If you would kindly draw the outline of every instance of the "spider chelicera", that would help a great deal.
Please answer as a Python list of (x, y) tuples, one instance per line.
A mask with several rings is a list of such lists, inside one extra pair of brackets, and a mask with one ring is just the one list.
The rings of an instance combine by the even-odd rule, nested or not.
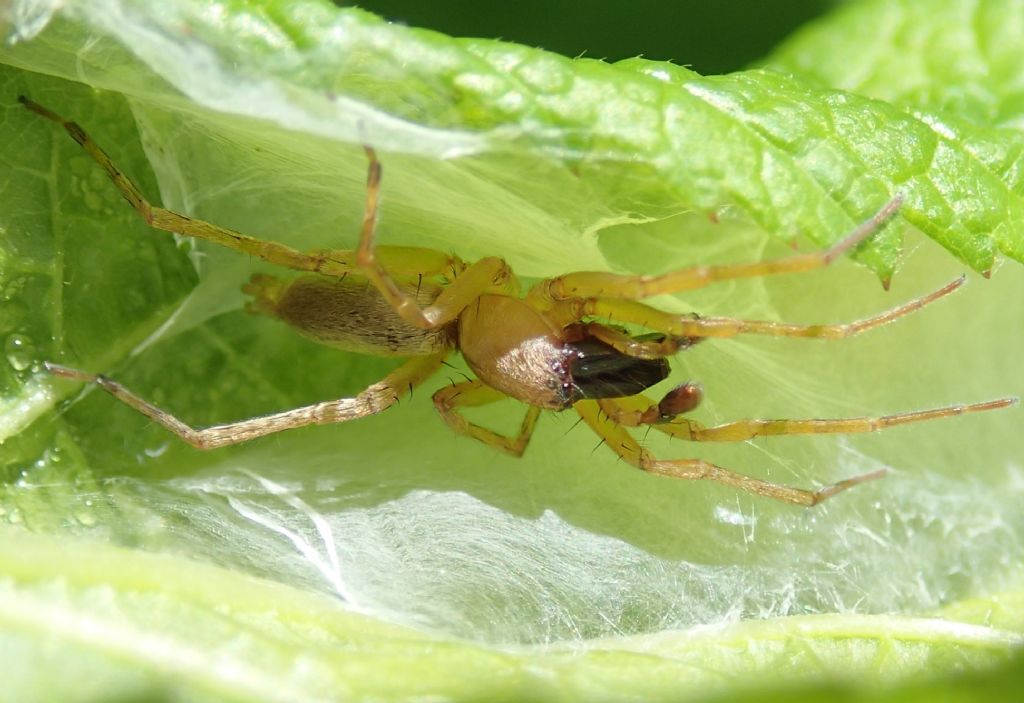
[[(372, 147), (364, 147), (369, 161), (366, 204), (358, 249), (301, 252), (275, 242), (260, 240), (150, 204), (100, 147), (79, 126), (21, 95), (18, 100), (29, 110), (60, 125), (99, 164), (132, 207), (154, 228), (206, 240), (308, 275), (289, 280), (256, 274), (243, 290), (253, 296), (249, 309), (276, 317), (316, 341), (359, 353), (409, 358), (401, 366), (354, 397), (332, 400), (258, 417), (205, 428), (193, 428), (106, 377), (50, 363), (45, 366), (53, 375), (97, 385), (199, 449), (214, 449), (293, 428), (348, 421), (382, 412), (440, 368), (446, 357), (458, 350), (478, 378), (437, 390), (432, 400), (448, 427), (516, 457), (525, 451), (541, 410), (575, 410), (608, 447), (628, 463), (650, 473), (682, 479), (709, 479), (773, 499), (811, 506), (850, 487), (879, 477), (883, 472), (870, 472), (812, 491), (750, 477), (699, 459), (658, 459), (638, 443), (626, 429), (644, 426), (689, 441), (741, 441), (769, 435), (869, 432), (898, 425), (1005, 407), (1017, 402), (1011, 398), (875, 417), (785, 420), (749, 419), (708, 427), (681, 416), (699, 405), (703, 392), (696, 382), (675, 387), (656, 403), (641, 394), (669, 375), (668, 357), (705, 339), (749, 334), (837, 340), (867, 331), (913, 312), (958, 289), (966, 279), (959, 278), (935, 291), (869, 318), (842, 324), (807, 325), (666, 313), (638, 301), (651, 296), (699, 288), (718, 281), (804, 271), (824, 267), (872, 235), (900, 210), (898, 195), (853, 232), (828, 249), (764, 262), (717, 266), (698, 266), (652, 276), (580, 271), (541, 281), (521, 296), (516, 276), (501, 258), (487, 257), (469, 265), (456, 257), (425, 248), (376, 246), (375, 234), (382, 168)], [(468, 421), (459, 409), (487, 404), (510, 396), (529, 406), (517, 434), (506, 436)], [(656, 331), (641, 337), (599, 320), (611, 320)]]

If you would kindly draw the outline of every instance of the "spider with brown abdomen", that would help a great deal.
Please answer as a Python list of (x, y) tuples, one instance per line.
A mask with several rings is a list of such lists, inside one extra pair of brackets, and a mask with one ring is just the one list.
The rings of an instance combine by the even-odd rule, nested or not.
[[(516, 457), (524, 453), (541, 410), (575, 410), (612, 450), (631, 465), (654, 474), (683, 479), (707, 479), (794, 504), (813, 505), (847, 488), (879, 477), (882, 472), (863, 474), (813, 491), (746, 476), (699, 459), (656, 459), (625, 429), (645, 426), (690, 441), (740, 441), (768, 435), (870, 432), (892, 426), (1006, 407), (1017, 401), (1011, 398), (868, 418), (779, 420), (748, 419), (707, 428), (682, 416), (700, 404), (701, 386), (688, 382), (669, 391), (656, 403), (642, 393), (669, 375), (668, 358), (704, 339), (748, 334), (825, 339), (847, 338), (909, 314), (959, 289), (964, 278), (874, 316), (848, 323), (808, 325), (665, 313), (639, 301), (650, 296), (693, 289), (724, 280), (800, 272), (823, 267), (862, 243), (898, 213), (902, 199), (897, 195), (857, 229), (828, 249), (755, 263), (687, 268), (656, 276), (578, 272), (540, 281), (522, 296), (515, 275), (500, 257), (488, 257), (471, 264), (428, 248), (376, 246), (375, 235), (382, 169), (373, 148), (364, 147), (369, 163), (364, 216), (357, 249), (302, 252), (151, 205), (82, 128), (21, 95), (20, 102), (31, 111), (62, 126), (103, 169), (131, 206), (154, 228), (209, 241), (306, 274), (289, 281), (256, 274), (243, 290), (254, 296), (249, 309), (278, 318), (318, 342), (361, 353), (409, 358), (401, 366), (354, 397), (327, 401), (259, 417), (198, 429), (145, 401), (108, 377), (49, 363), (45, 367), (56, 376), (93, 383), (199, 449), (215, 449), (301, 426), (342, 422), (380, 413), (439, 369), (447, 356), (458, 351), (478, 378), (440, 389), (432, 400), (447, 426)], [(509, 396), (529, 406), (517, 434), (506, 436), (468, 421), (459, 409), (489, 404)], [(638, 337), (600, 320), (613, 320), (655, 331)]]

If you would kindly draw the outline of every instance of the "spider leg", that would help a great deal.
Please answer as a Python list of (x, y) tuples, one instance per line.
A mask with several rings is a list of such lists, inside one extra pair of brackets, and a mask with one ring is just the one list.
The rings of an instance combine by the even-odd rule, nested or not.
[(582, 326), (582, 330), (586, 335), (599, 340), (628, 356), (644, 359), (655, 359), (669, 357), (681, 350), (690, 347), (703, 339), (698, 337), (680, 337), (656, 335), (659, 339), (650, 339), (632, 336), (626, 333), (599, 323), (588, 323)]
[(661, 432), (684, 440), (700, 442), (731, 442), (744, 441), (762, 436), (817, 434), (848, 434), (873, 432), (892, 427), (971, 413), (1000, 409), (1016, 404), (1018, 399), (1012, 397), (970, 404), (961, 404), (874, 417), (861, 417), (834, 419), (800, 419), (794, 420), (746, 419), (709, 427), (685, 418), (659, 419), (655, 411), (659, 406), (643, 396), (634, 396), (629, 398), (603, 399), (598, 402), (601, 409), (614, 423), (628, 427), (648, 425)]
[(436, 407), (442, 418), (453, 431), (473, 438), (513, 456), (518, 457), (522, 455), (532, 435), (541, 409), (535, 406), (529, 406), (518, 433), (515, 437), (506, 436), (470, 422), (458, 412), (458, 407), (477, 407), (507, 398), (504, 394), (475, 380), (456, 384), (441, 389), (434, 394), (433, 399)]
[(845, 237), (828, 249), (767, 261), (743, 264), (712, 266), (696, 266), (658, 275), (628, 275), (600, 272), (578, 272), (551, 279), (542, 284), (542, 293), (552, 300), (593, 297), (639, 299), (661, 294), (701, 288), (719, 281), (807, 271), (825, 267), (879, 230), (897, 213), (902, 203), (902, 196), (897, 195), (870, 218)]
[(662, 332), (673, 337), (718, 338), (731, 337), (741, 334), (755, 334), (784, 337), (843, 339), (883, 325), (920, 309), (960, 288), (966, 281), (966, 277), (960, 277), (931, 293), (914, 299), (874, 316), (847, 323), (808, 325), (718, 317), (697, 318), (667, 313), (637, 301), (605, 298), (593, 298), (565, 303), (573, 307), (572, 316), (577, 318), (597, 317), (635, 324)]
[(411, 358), (380, 381), (370, 386), (354, 397), (321, 402), (277, 413), (205, 428), (193, 428), (167, 412), (142, 399), (118, 383), (106, 377), (49, 363), (45, 367), (53, 375), (74, 380), (95, 384), (118, 399), (164, 427), (195, 448), (207, 450), (236, 444), (281, 431), (309, 425), (339, 423), (380, 413), (397, 402), (400, 395), (426, 379), (439, 368), (447, 353), (437, 355)]
[(631, 465), (652, 474), (687, 480), (710, 480), (758, 495), (789, 503), (806, 506), (812, 506), (856, 485), (880, 478), (884, 475), (884, 471), (871, 472), (835, 483), (816, 490), (802, 489), (771, 482), (741, 474), (700, 459), (661, 460), (654, 457), (631, 436), (623, 426), (604, 415), (601, 406), (595, 401), (579, 401), (574, 407), (584, 420), (604, 441), (614, 452)]
[[(433, 278), (438, 277), (451, 278), (460, 274), (468, 267), (459, 257), (428, 248), (386, 245), (376, 248), (376, 254), (388, 271), (397, 276)], [(349, 273), (362, 273), (358, 263), (358, 250), (318, 249), (303, 255), (318, 262), (315, 272), (330, 276), (339, 276)]]
[[(275, 242), (262, 240), (151, 204), (142, 194), (137, 187), (117, 166), (103, 149), (75, 122), (68, 120), (24, 96), (19, 96), (19, 100), (27, 109), (61, 126), (106, 173), (125, 199), (138, 213), (147, 224), (157, 229), (206, 240), (287, 268), (333, 276), (359, 271), (356, 251), (321, 249), (305, 253)], [(382, 263), (399, 275), (439, 276), (462, 272), (466, 265), (458, 258), (429, 249), (417, 247), (383, 247), (378, 251)]]
[(358, 248), (356, 252), (356, 262), (362, 274), (371, 281), (393, 308), (404, 320), (417, 327), (425, 329), (436, 328), (454, 320), (463, 309), (483, 294), (490, 292), (513, 293), (518, 291), (518, 283), (507, 264), (501, 258), (489, 257), (479, 260), (460, 273), (432, 304), (422, 308), (415, 296), (397, 284), (378, 256), (375, 241), (375, 235), (382, 168), (373, 148), (366, 146), (365, 150), (369, 161), (366, 203)]

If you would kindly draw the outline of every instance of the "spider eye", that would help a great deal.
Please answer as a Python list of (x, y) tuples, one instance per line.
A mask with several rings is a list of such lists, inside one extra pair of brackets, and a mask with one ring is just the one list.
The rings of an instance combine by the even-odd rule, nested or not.
[(666, 378), (670, 372), (667, 359), (642, 359), (629, 356), (594, 338), (587, 338), (570, 345), (571, 360), (569, 364), (572, 389), (572, 400), (624, 397), (637, 394)]

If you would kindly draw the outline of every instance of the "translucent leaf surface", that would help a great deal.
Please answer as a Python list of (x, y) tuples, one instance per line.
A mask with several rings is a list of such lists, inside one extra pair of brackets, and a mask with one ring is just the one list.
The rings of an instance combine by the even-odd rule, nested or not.
[[(445, 432), (428, 399), (444, 374), (400, 407), (359, 424), (295, 431), (225, 452), (195, 453), (106, 396), (52, 381), (37, 371), (43, 358), (108, 373), (197, 425), (219, 422), (358, 391), (394, 365), (309, 345), (272, 321), (245, 315), (240, 287), (259, 263), (147, 230), (67, 136), (16, 104), (23, 93), (81, 122), (153, 199), (199, 217), (300, 247), (351, 245), (362, 213), (363, 140), (380, 148), (385, 169), (381, 241), (432, 246), (473, 257), (500, 253), (525, 277), (586, 268), (649, 271), (696, 263), (758, 260), (789, 251), (776, 237), (814, 247), (836, 240), (898, 190), (908, 197), (901, 217), (979, 271), (991, 268), (998, 252), (1020, 256), (1020, 222), (1010, 125), (994, 131), (968, 113), (914, 115), (895, 105), (764, 70), (706, 78), (671, 65), (635, 60), (611, 66), (494, 42), (456, 40), (319, 3), (135, 3), (110, 0), (56, 12), (37, 2), (11, 6), (5, 31), (19, 41), (0, 47), (0, 327), (7, 363), (0, 368), (0, 460), (4, 482), (0, 539), (0, 647), (21, 675), (4, 693), (15, 699), (103, 699), (140, 692), (217, 699), (352, 698), (617, 699), (731, 691), (755, 681), (790, 684), (838, 675), (875, 683), (1002, 660), (1022, 630), (1019, 412), (1011, 411), (851, 438), (776, 438), (744, 445), (688, 447), (648, 437), (650, 450), (668, 456), (701, 456), (758, 476), (804, 486), (887, 466), (891, 476), (806, 512), (712, 486), (659, 480), (628, 469), (567, 415), (546, 415), (526, 458), (515, 461)], [(703, 345), (681, 357), (674, 380), (700, 379), (709, 397), (697, 417), (710, 423), (745, 416), (849, 416), (991, 398), (1020, 392), (1022, 272), (1012, 263), (949, 300), (874, 334), (839, 344), (753, 339)], [(899, 259), (901, 227), (891, 227), (860, 260), (893, 283), (888, 293), (865, 268), (846, 262), (819, 274), (723, 285), (660, 302), (675, 310), (810, 322), (855, 319), (935, 288), (961, 272), (964, 264), (912, 230)], [(510, 403), (480, 417), (500, 427), (517, 424), (521, 410)], [(84, 687), (56, 670), (100, 672)]]

